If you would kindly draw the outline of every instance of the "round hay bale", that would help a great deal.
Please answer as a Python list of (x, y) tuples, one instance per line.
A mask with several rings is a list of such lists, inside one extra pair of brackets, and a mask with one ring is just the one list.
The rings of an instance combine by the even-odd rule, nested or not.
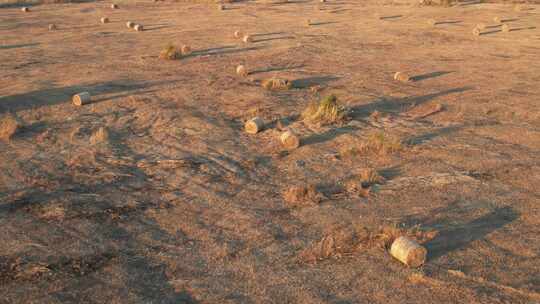
[(426, 260), (427, 250), (423, 246), (419, 245), (416, 241), (411, 239), (404, 236), (401, 236), (394, 241), (391, 246), (390, 253), (393, 257), (397, 259), (406, 265), (411, 267), (416, 268), (424, 264)]
[(320, 0), (321, 3), (325, 3), (327, 1), (325, 0)]
[(28, 7), (22, 7), (21, 10), (23, 12), (29, 12), (30, 10), (30, 8)]
[(407, 82), (411, 81), (411, 76), (404, 72), (396, 72), (394, 75), (394, 79), (401, 82)]
[(243, 65), (238, 65), (236, 69), (237, 76), (238, 75), (242, 77), (246, 77), (248, 76), (248, 72), (245, 66)]
[(225, 10), (225, 6), (222, 4), (218, 4), (217, 7), (218, 10), (221, 11)]
[(475, 27), (472, 32), (474, 34), (472, 35), (479, 36), (481, 35), (481, 30), (479, 28)]
[(307, 19), (306, 21), (306, 25), (308, 26), (312, 26), (310, 25), (312, 24), (310, 19)]
[(242, 38), (243, 35), (242, 32), (237, 30), (237, 31), (234, 32), (234, 37), (237, 38)]
[(57, 30), (57, 26), (54, 24), (49, 24), (48, 28), (50, 32), (51, 31)]
[(244, 128), (245, 128), (245, 132), (251, 134), (255, 134), (259, 132), (263, 129), (264, 125), (264, 122), (261, 118), (257, 117), (256, 117), (251, 119), (246, 122)]
[(144, 28), (143, 25), (139, 24), (137, 24), (133, 27), (136, 31), (141, 32), (145, 29)]
[(487, 26), (485, 25), (487, 24), (481, 23), (480, 23), (476, 25), (476, 28), (480, 30), (485, 30)]
[(192, 52), (192, 50), (190, 46), (186, 45), (182, 45), (181, 49), (181, 53), (183, 56), (187, 56), (191, 54)]
[(437, 25), (437, 21), (434, 19), (428, 19), (428, 24), (432, 26), (433, 26)]
[(502, 18), (497, 16), (493, 18), (494, 22), (498, 23), (502, 23)]
[(503, 24), (501, 28), (502, 32), (505, 32), (506, 33), (511, 31), (510, 26), (507, 24)]
[(118, 9), (119, 8), (117, 4), (111, 4), (110, 8), (111, 6), (111, 9)]
[(253, 41), (251, 36), (249, 35), (244, 35), (242, 39), (243, 42), (245, 43), (249, 43)]
[(104, 24), (109, 23), (110, 20), (106, 17), (102, 17), (100, 21)]
[(133, 28), (135, 25), (135, 23), (130, 21), (128, 21), (127, 23), (126, 21), (126, 26), (129, 28)]
[(280, 140), (283, 146), (288, 150), (292, 150), (298, 148), (300, 145), (300, 140), (298, 136), (291, 131), (289, 130), (287, 131), (286, 131), (280, 135)]
[(91, 102), (91, 96), (89, 92), (82, 92), (73, 96), (72, 100), (73, 104), (77, 106), (81, 106), (87, 104)]

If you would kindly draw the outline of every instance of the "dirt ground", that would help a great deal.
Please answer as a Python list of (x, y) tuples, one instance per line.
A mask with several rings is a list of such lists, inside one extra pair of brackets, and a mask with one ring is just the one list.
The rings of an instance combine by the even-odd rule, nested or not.
[[(213, 5), (189, 2), (119, 2), (120, 9), (112, 10), (109, 2), (39, 5), (26, 14), (16, 7), (0, 9), (0, 116), (15, 115), (21, 125), (10, 141), (0, 143), (0, 303), (540, 303), (540, 6), (530, 4), (515, 12), (513, 5), (464, 3), (449, 8), (406, 4), (330, 0), (326, 3), (299, 1), (274, 5), (252, 2), (229, 3), (222, 12)], [(428, 261), (419, 270), (405, 267), (380, 246), (361, 246), (312, 262), (300, 259), (302, 252), (335, 230), (360, 226), (375, 231), (381, 227), (417, 228), (439, 233), (424, 244), (428, 250)], [(309, 103), (333, 92), (349, 113), (346, 122), (323, 126), (305, 124), (299, 116)], [(351, 176), (365, 168), (375, 169), (385, 179), (360, 194), (343, 187)], [(307, 204), (288, 204), (283, 194), (290, 186), (313, 185), (318, 197)], [(190, 45), (195, 52), (183, 59), (168, 61), (157, 58), (167, 43)], [(279, 141), (278, 120), (301, 137), (301, 148), (285, 152)], [(293, 81), (293, 89), (273, 92), (260, 87), (259, 81), (276, 75)], [(396, 151), (365, 151), (359, 148), (375, 139), (400, 141)], [(243, 132), (243, 123), (257, 114), (268, 123), (264, 131), (254, 135)], [(70, 101), (72, 95), (86, 90), (93, 95), (93, 103), (77, 108)], [(412, 74), (414, 81), (403, 83), (392, 79), (397, 70)], [(236, 29), (252, 35), (253, 42), (245, 44), (232, 35)], [(243, 63), (251, 73), (246, 79), (235, 75), (235, 67)], [(492, 19), (499, 15), (513, 30), (505, 33)], [(146, 30), (140, 33), (126, 27), (127, 20), (143, 24)], [(472, 29), (479, 22), (489, 26), (481, 36), (473, 36)], [(440, 112), (429, 113), (437, 104), (443, 106)], [(109, 17), (110, 23), (100, 24), (100, 17)], [(56, 24), (58, 29), (50, 32), (47, 25)], [(430, 17), (441, 23), (429, 26)]]

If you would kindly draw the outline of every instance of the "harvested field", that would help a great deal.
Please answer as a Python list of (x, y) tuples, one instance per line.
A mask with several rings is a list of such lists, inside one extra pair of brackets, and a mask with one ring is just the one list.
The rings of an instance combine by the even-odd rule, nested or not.
[[(160, 1), (115, 2), (97, 2), (32, 5), (27, 13), (12, 5), (0, 8), (0, 118), (9, 117), (0, 146), (0, 303), (512, 303), (540, 303), (540, 36), (540, 5), (462, 2), (446, 7), (402, 2), (348, 1), (247, 1), (227, 3), (221, 11), (215, 2)], [(389, 242), (399, 236), (398, 231), (427, 248), (427, 260), (418, 268), (408, 267), (389, 254)], [(333, 94), (347, 113), (332, 123), (309, 123), (301, 116), (307, 107)], [(286, 150), (279, 137), (290, 130), (302, 143)], [(258, 116), (265, 126), (252, 134), (245, 131), (244, 123)], [(79, 106), (72, 104), (73, 95), (88, 91), (92, 100)], [(163, 60), (159, 55), (167, 45), (174, 45), (172, 60)], [(410, 82), (395, 81), (394, 74), (399, 71), (411, 76)], [(266, 80), (283, 80), (283, 87), (265, 86)], [(242, 78), (234, 73), (238, 65), (250, 69)], [(143, 32), (127, 27), (127, 21), (145, 26)], [(476, 37), (472, 32), (479, 23), (485, 25)], [(510, 31), (493, 21), (499, 16)], [(190, 46), (190, 52), (182, 54), (181, 46)]]

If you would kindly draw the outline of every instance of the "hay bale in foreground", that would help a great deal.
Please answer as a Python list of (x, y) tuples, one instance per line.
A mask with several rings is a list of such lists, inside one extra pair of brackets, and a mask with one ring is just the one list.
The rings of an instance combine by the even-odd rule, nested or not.
[(85, 105), (90, 103), (91, 101), (91, 96), (89, 92), (82, 92), (77, 94), (72, 97), (72, 101), (74, 105), (79, 106)]
[(246, 122), (244, 128), (245, 128), (245, 132), (251, 134), (255, 134), (261, 131), (264, 127), (264, 122), (261, 118), (257, 117), (254, 117)]
[(280, 140), (283, 146), (288, 150), (293, 150), (299, 147), (300, 145), (300, 140), (298, 136), (291, 131), (289, 130), (280, 135)]
[(424, 264), (426, 260), (427, 250), (423, 246), (419, 245), (416, 241), (405, 236), (401, 236), (395, 240), (392, 244), (390, 249), (390, 253), (393, 257), (397, 259), (406, 265), (411, 267), (416, 268)]

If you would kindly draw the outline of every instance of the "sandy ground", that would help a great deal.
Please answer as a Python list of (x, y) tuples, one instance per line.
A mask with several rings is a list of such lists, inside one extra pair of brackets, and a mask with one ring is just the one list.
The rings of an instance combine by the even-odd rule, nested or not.
[[(245, 2), (230, 4), (221, 12), (214, 5), (162, 2), (121, 2), (119, 10), (111, 10), (108, 2), (34, 6), (28, 14), (17, 8), (0, 9), (0, 115), (15, 114), (23, 125), (9, 142), (0, 144), (0, 303), (540, 303), (540, 172), (540, 6), (530, 5), (517, 13), (511, 5), (470, 3), (448, 8), (331, 0), (327, 4), (305, 1), (276, 5)], [(429, 251), (427, 264), (418, 269), (407, 268), (378, 246), (365, 246), (310, 264), (298, 258), (301, 252), (335, 229), (360, 225), (371, 230), (393, 225), (439, 231), (438, 235), (424, 244)], [(346, 123), (317, 127), (303, 123), (298, 116), (309, 103), (333, 92), (350, 112)], [(362, 168), (375, 168), (386, 180), (363, 196), (344, 190), (343, 181)], [(291, 207), (281, 195), (289, 186), (315, 184), (323, 201)], [(371, 133), (400, 139), (403, 148), (393, 153), (355, 153), (355, 148), (369, 141)], [(278, 119), (301, 136), (301, 148), (285, 152), (278, 141), (280, 132), (271, 121)], [(167, 43), (191, 45), (195, 53), (175, 62), (157, 58)], [(258, 82), (273, 75), (293, 79), (293, 90), (269, 93)], [(270, 123), (264, 131), (253, 136), (243, 132), (244, 121), (256, 115)], [(93, 96), (93, 103), (79, 108), (70, 103), (71, 95), (88, 90)], [(392, 79), (397, 70), (415, 75), (415, 81), (403, 84)], [(245, 44), (232, 36), (236, 29), (252, 35), (255, 41)], [(507, 18), (512, 31), (505, 33), (493, 21), (496, 16)], [(480, 38), (471, 34), (477, 22), (492, 26)], [(410, 118), (440, 103), (444, 109), (427, 117)], [(252, 73), (245, 79), (234, 74), (237, 64), (244, 64)], [(143, 24), (146, 30), (138, 33), (125, 27), (128, 20)], [(94, 134), (102, 127), (108, 131), (108, 138)], [(443, 23), (431, 27), (426, 20), (432, 18)], [(99, 24), (100, 17), (110, 17), (111, 23)], [(59, 27), (55, 32), (47, 29), (52, 22)]]

